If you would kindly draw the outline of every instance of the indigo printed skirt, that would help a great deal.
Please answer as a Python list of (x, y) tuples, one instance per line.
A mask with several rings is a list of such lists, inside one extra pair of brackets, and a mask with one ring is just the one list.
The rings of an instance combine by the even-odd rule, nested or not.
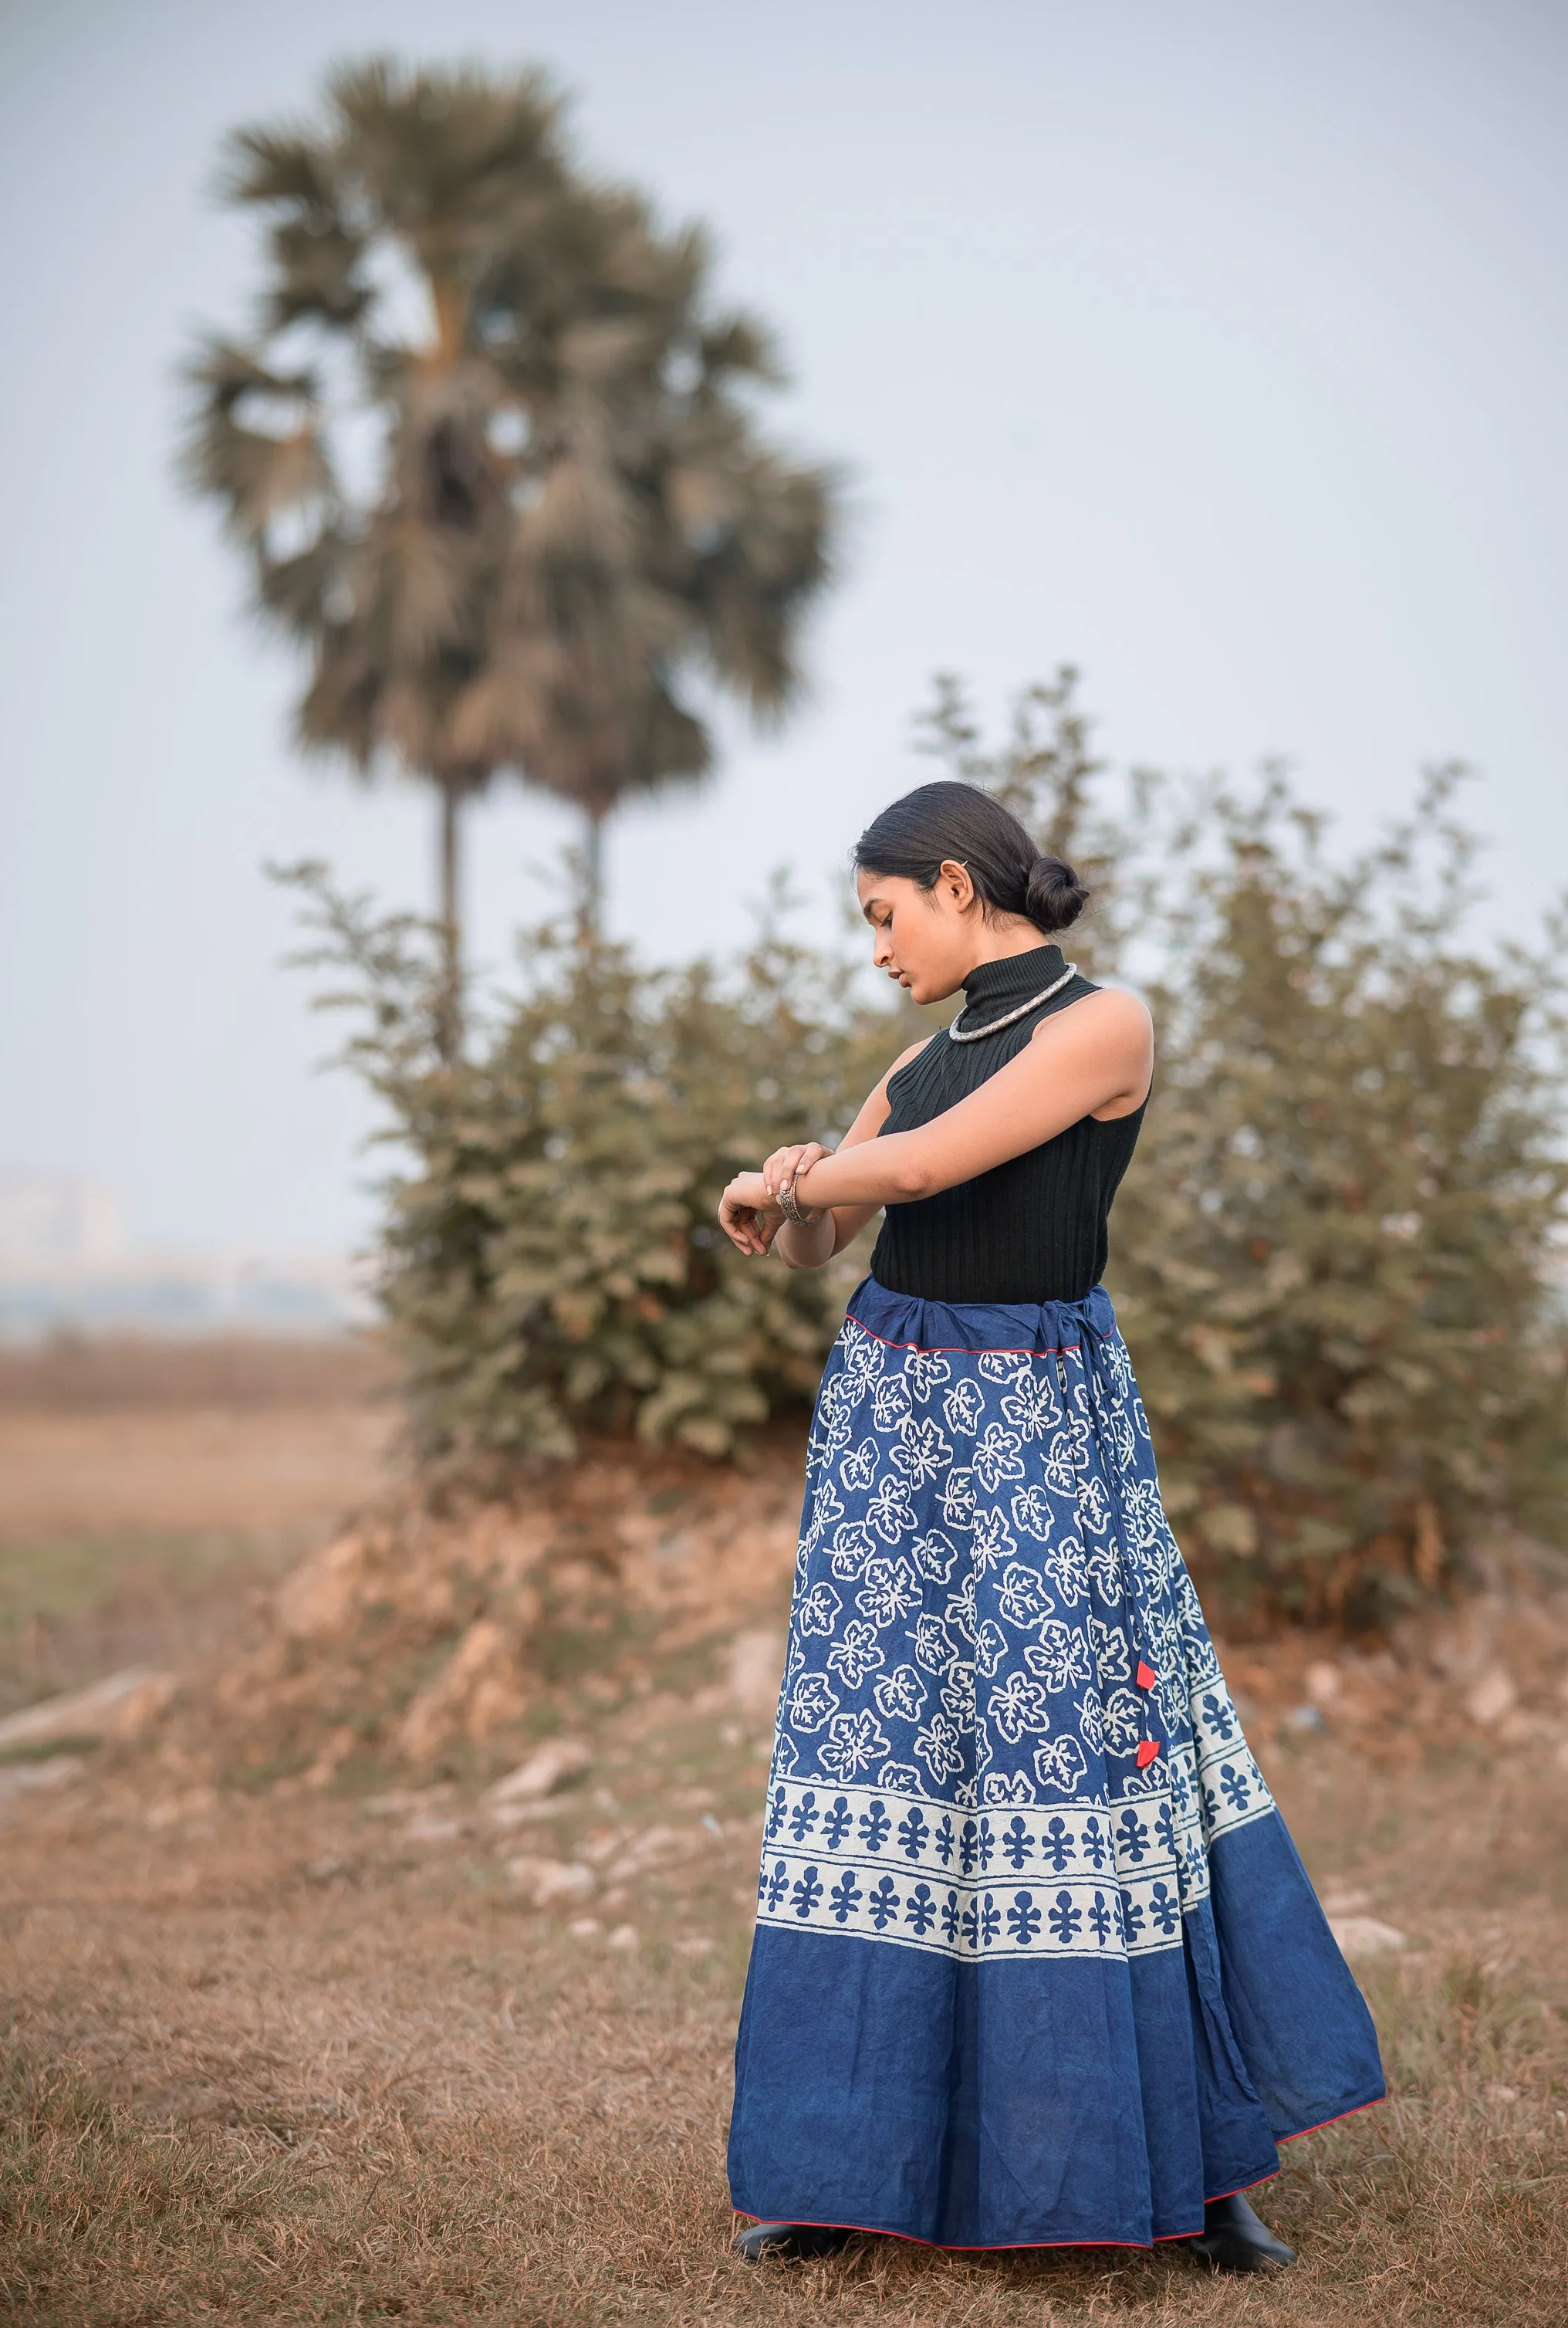
[(1201, 2230), (1204, 2203), (1275, 2173), (1278, 2142), (1376, 2101), (1385, 2091), (1372, 2023), (1246, 1744), (1161, 1500), (1147, 1423), (1107, 1295), (1041, 1307), (942, 1305), (894, 1295), (869, 1278), (859, 1287), (826, 1367), (810, 1438), (802, 1537), (770, 1788), (758, 1920), (739, 2034), (729, 2168), (734, 2207), (758, 2218), (849, 2225), (954, 2247), (1148, 2242)]

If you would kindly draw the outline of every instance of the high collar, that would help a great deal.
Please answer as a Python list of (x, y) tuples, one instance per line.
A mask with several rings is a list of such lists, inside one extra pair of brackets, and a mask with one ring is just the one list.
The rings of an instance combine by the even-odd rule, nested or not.
[(1067, 966), (1059, 946), (1048, 943), (1020, 953), (978, 963), (965, 981), (965, 1022), (967, 1027), (981, 1027), (1042, 990), (1061, 976)]

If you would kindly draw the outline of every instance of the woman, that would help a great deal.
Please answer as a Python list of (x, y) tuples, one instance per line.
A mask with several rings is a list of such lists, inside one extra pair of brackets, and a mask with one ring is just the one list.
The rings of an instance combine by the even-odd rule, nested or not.
[(1078, 917), (1087, 893), (993, 798), (966, 784), (936, 782), (895, 803), (861, 837), (855, 875), (878, 964), (923, 1004), (965, 990), (957, 1019), (896, 1060), (834, 1154), (817, 1143), (782, 1149), (725, 1189), (720, 1220), (742, 1253), (819, 1267), (885, 1206), (884, 1226), (827, 1364), (810, 1435), (802, 1534), (767, 1815), (759, 1912), (740, 2032), (729, 2170), (744, 2255), (822, 2253), (863, 2229), (961, 2248), (1186, 2239), (1216, 2269), (1279, 2269), (1295, 2259), (1238, 2194), (1278, 2172), (1277, 2143), (1377, 2101), (1385, 2091), (1372, 2024), (1246, 1742), (1161, 1501), (1143, 1409), (1104, 1289), (1107, 1215), (1148, 1103), (1153, 1038), (1141, 1002), (1079, 977), (1050, 938)]

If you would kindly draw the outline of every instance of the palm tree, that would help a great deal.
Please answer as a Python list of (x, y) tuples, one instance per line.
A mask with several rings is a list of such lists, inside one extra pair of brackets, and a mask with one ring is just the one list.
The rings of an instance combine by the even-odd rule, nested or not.
[(564, 146), (558, 98), (540, 74), (402, 69), (380, 60), (332, 73), (321, 124), (241, 128), (228, 141), (225, 196), (269, 218), (268, 285), (251, 339), (208, 338), (191, 370), (196, 394), (186, 471), (250, 557), (257, 606), (312, 658), (295, 722), (303, 746), (342, 754), (368, 778), (390, 762), (434, 785), (441, 809), (441, 908), (454, 1015), (460, 959), (459, 811), (504, 770), (577, 803), (584, 814), (589, 920), (597, 919), (604, 821), (628, 794), (702, 778), (713, 756), (693, 682), (733, 690), (759, 718), (781, 714), (799, 686), (795, 646), (802, 613), (827, 577), (832, 479), (770, 448), (751, 418), (751, 397), (781, 377), (766, 333), (746, 315), (714, 313), (702, 233), (663, 233), (641, 196), (586, 178)]

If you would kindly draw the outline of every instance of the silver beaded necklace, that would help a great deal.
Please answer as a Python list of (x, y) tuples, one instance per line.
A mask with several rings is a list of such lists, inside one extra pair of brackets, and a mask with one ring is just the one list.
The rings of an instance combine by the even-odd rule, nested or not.
[(981, 1039), (1015, 1023), (1059, 991), (1077, 973), (1077, 964), (1068, 963), (1062, 974), (1040, 993), (1004, 1014), (975, 1029), (960, 1032), (957, 1018), (947, 1029), (948, 1037), (952, 1042), (966, 1043)]

